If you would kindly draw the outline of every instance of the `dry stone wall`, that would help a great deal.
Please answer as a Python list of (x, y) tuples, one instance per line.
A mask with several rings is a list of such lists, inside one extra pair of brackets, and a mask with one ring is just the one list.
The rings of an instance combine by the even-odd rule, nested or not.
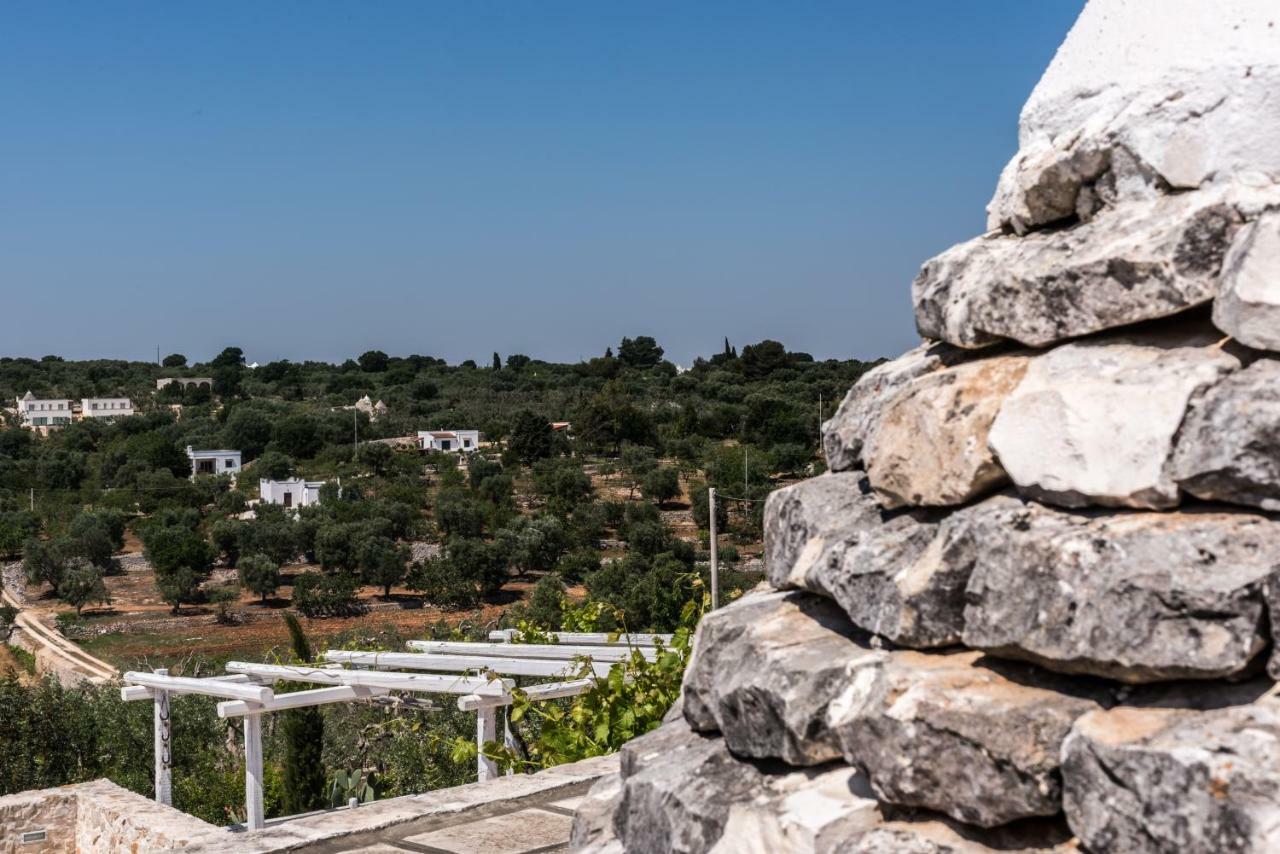
[(989, 210), (991, 231), (927, 261), (912, 287), (922, 346), (864, 375), (823, 430), (830, 472), (771, 494), (765, 512), (766, 585), (702, 620), (679, 707), (662, 727), (625, 747), (619, 777), (601, 782), (583, 809), (573, 841), (581, 850), (651, 852), (1058, 852), (1191, 854), (1280, 852), (1280, 531), (1280, 199), (1280, 10), (1270, 0), (1091, 0), (1022, 113), (1019, 152), (1002, 174)]

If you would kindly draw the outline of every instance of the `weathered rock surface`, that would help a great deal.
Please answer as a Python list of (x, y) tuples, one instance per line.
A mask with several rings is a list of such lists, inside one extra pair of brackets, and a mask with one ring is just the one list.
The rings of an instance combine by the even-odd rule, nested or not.
[(1225, 259), (1221, 287), (1213, 308), (1213, 323), (1242, 343), (1255, 348), (1274, 351), (1280, 350), (1280, 211), (1270, 211), (1239, 231)]
[(1019, 152), (1004, 171), (989, 210), (991, 228), (1009, 228), (1020, 232), (1077, 216), (1086, 217), (1095, 206), (1144, 195), (1154, 190), (1194, 188), (1244, 175), (1273, 180), (1280, 178), (1280, 151), (1271, 142), (1280, 135), (1280, 112), (1274, 108), (1274, 93), (1280, 89), (1280, 44), (1273, 5), (1265, 0), (1223, 0), (1208, 5), (1194, 0), (1164, 0), (1156, 17), (1145, 4), (1119, 2), (1089, 3), (1021, 112)]
[(1014, 353), (981, 359), (928, 373), (906, 383), (904, 388), (885, 407), (875, 428), (874, 454), (868, 455), (867, 476), (884, 507), (960, 505), (1003, 486), (1008, 478), (987, 445), (987, 436), (1001, 404), (1020, 382), (1029, 362), (1026, 353)]
[(720, 738), (697, 735), (683, 722), (670, 723), (623, 746), (621, 766), (622, 792), (612, 826), (630, 854), (678, 852), (692, 854), (703, 852), (790, 851), (835, 852), (843, 841), (880, 822), (878, 804), (867, 794), (854, 769), (836, 764), (805, 770), (765, 767), (733, 757)]
[(1010, 502), (970, 516), (972, 539), (982, 544), (968, 588), (963, 643), (999, 656), (1025, 659), (1059, 672), (1090, 674), (1133, 683), (1189, 678), (1232, 677), (1248, 670), (1268, 644), (1265, 587), (1278, 570), (1280, 522), (1252, 513), (1206, 511), (1162, 513), (1066, 513), (1032, 503), (1021, 506)]
[(1050, 503), (1076, 508), (1090, 504), (1156, 509), (1176, 506), (1180, 495), (1168, 465), (1177, 431), (1194, 396), (1240, 366), (1240, 360), (1212, 344), (1216, 331), (1207, 333), (1197, 324), (1121, 338), (1106, 338), (1061, 346), (1033, 360), (1017, 389), (1007, 398), (990, 432), (989, 443), (1019, 491)]
[(936, 818), (915, 817), (888, 821), (859, 836), (840, 849), (843, 854), (986, 854), (997, 851), (1007, 854), (1070, 854), (1079, 850), (1062, 818), (1028, 820), (1009, 826), (981, 830)]
[(570, 838), (570, 849), (576, 851), (590, 851), (594, 854), (600, 854), (624, 851), (614, 832), (613, 823), (622, 795), (622, 782), (620, 773), (601, 777), (591, 788), (575, 809)]
[(1172, 476), (1183, 490), (1202, 499), (1256, 506), (1271, 511), (1280, 511), (1280, 361), (1261, 360), (1223, 379), (1206, 391), (1201, 399), (1194, 403), (1182, 426), (1172, 465)]
[(1060, 747), (1076, 717), (1100, 708), (1107, 696), (1094, 688), (1068, 694), (1076, 689), (1066, 681), (1017, 665), (983, 666), (976, 652), (935, 654), (901, 651), (887, 653), (862, 665), (841, 696), (830, 703), (830, 726), (838, 737), (846, 760), (865, 770), (876, 794), (887, 803), (935, 810), (965, 823), (989, 828), (1029, 817), (1054, 815), (1061, 809)]
[(1087, 222), (1066, 230), (1038, 232), (1022, 237), (1004, 235), (983, 237), (958, 245), (924, 264), (912, 287), (917, 326), (921, 336), (973, 349), (1007, 338), (1035, 347), (1043, 347), (1076, 337), (1152, 319), (1168, 317), (1210, 301), (1216, 293), (1224, 255), (1243, 219), (1232, 193), (1220, 190), (1160, 197), (1106, 210)]
[(720, 731), (730, 749), (738, 756), (781, 759), (792, 765), (815, 765), (840, 757), (840, 748), (826, 724), (828, 703), (844, 686), (862, 659), (877, 655), (834, 602), (805, 593), (751, 593), (731, 605), (706, 615), (699, 625), (694, 656), (685, 674), (683, 689), (684, 717), (698, 731)]
[(925, 343), (895, 359), (875, 367), (862, 376), (848, 392), (833, 417), (822, 425), (824, 450), (829, 470), (839, 472), (861, 467), (873, 441), (874, 426), (880, 421), (882, 409), (912, 380), (938, 370), (963, 357), (963, 353), (947, 346)]
[(941, 514), (919, 510), (886, 515), (857, 473), (838, 473), (820, 476), (771, 493), (767, 501), (765, 515), (766, 566), (770, 583), (778, 588), (800, 588), (836, 600), (855, 625), (906, 647), (929, 648), (958, 643), (963, 626), (964, 591), (972, 568), (974, 546), (962, 521), (972, 509), (961, 509), (939, 522)]
[(1272, 852), (1280, 850), (1280, 708), (1272, 697), (1247, 705), (1204, 711), (1181, 708), (1136, 708), (1127, 706), (1090, 714), (1079, 720), (1064, 746), (1065, 808), (1069, 824), (1088, 850), (1140, 854), (1219, 854), (1223, 852)]

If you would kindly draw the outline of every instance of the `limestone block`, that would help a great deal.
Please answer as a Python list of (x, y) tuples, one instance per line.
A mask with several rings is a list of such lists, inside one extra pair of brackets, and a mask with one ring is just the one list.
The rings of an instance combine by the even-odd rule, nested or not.
[(979, 663), (980, 653), (966, 651), (946, 654), (894, 651), (866, 663), (830, 705), (830, 725), (838, 737), (846, 760), (864, 770), (876, 795), (887, 803), (935, 810), (967, 824), (990, 828), (1033, 816), (1052, 816), (1061, 809), (1060, 747), (1074, 720), (1111, 699), (1099, 690), (1081, 688), (1030, 667)]
[(779, 588), (800, 588), (836, 600), (856, 626), (907, 647), (930, 648), (958, 643), (962, 629), (963, 593), (972, 568), (974, 544), (962, 522), (970, 507), (946, 515), (918, 510), (887, 515), (856, 473), (841, 473), (822, 476), (773, 492), (766, 503), (765, 522), (766, 564), (770, 583)]
[(685, 673), (683, 688), (685, 718), (696, 731), (721, 731), (729, 748), (738, 756), (781, 759), (792, 765), (815, 765), (840, 757), (840, 748), (826, 724), (828, 704), (865, 657), (879, 655), (849, 623), (844, 613), (831, 601), (799, 592), (752, 594), (704, 617), (698, 628), (694, 656)]
[[(1122, 851), (1128, 854), (1219, 854), (1223, 852), (1258, 853), (1280, 851), (1280, 710), (1274, 697), (1248, 704), (1204, 711), (1185, 708), (1141, 708), (1125, 706), (1083, 716), (1062, 748), (1066, 815), (1071, 827), (1089, 851)], [(1178, 705), (1190, 705), (1185, 697)]]
[(1274, 351), (1280, 350), (1280, 211), (1271, 211), (1263, 215), (1240, 230), (1232, 244), (1225, 259), (1221, 286), (1213, 308), (1213, 323), (1242, 343), (1255, 348)]
[(897, 358), (877, 366), (862, 376), (846, 395), (834, 416), (822, 425), (824, 450), (829, 470), (838, 472), (858, 468), (869, 453), (874, 440), (874, 428), (881, 419), (881, 411), (908, 382), (964, 359), (966, 354), (951, 347), (927, 342)]
[(733, 757), (721, 738), (698, 735), (682, 721), (668, 724), (623, 746), (621, 765), (622, 793), (614, 823), (615, 831), (629, 854), (701, 854), (705, 852), (836, 852), (842, 842), (879, 821), (879, 809), (852, 768), (836, 764), (795, 771), (766, 772), (754, 763)]
[(1194, 403), (1181, 428), (1172, 465), (1172, 475), (1182, 489), (1202, 499), (1256, 506), (1269, 511), (1280, 511), (1280, 361), (1261, 360), (1223, 379), (1206, 391), (1201, 399)]
[(884, 408), (874, 429), (874, 452), (866, 456), (868, 478), (884, 507), (962, 505), (1007, 483), (1007, 476), (989, 448), (986, 437), (1001, 405), (1022, 379), (1029, 361), (1025, 352), (992, 356), (934, 371), (910, 381)]
[(1197, 325), (1177, 325), (1126, 337), (1098, 339), (1061, 346), (1034, 359), (1016, 390), (1007, 398), (991, 429), (989, 443), (1019, 491), (1047, 502), (1072, 507), (1091, 504), (1157, 509), (1175, 506), (1179, 499), (1178, 487), (1167, 467), (1176, 434), (1194, 397), (1240, 366), (1240, 360), (1212, 343), (1216, 334)]
[(1217, 291), (1224, 256), (1243, 219), (1237, 195), (1249, 195), (1244, 189), (1226, 188), (1134, 201), (1101, 211), (1089, 221), (1064, 230), (1037, 232), (1025, 236), (989, 235), (959, 244), (924, 264), (912, 286), (917, 327), (921, 336), (968, 348), (982, 347), (1007, 338), (1031, 347), (1044, 347), (1088, 334), (1172, 315), (1211, 301)]
[(1096, 675), (1133, 683), (1189, 678), (1206, 679), (1244, 674), (1268, 644), (1265, 586), (1277, 571), (1276, 555), (1280, 555), (1280, 521), (1246, 512), (1068, 513), (1035, 504), (1005, 505), (969, 517), (974, 541), (982, 543), (967, 590), (963, 643), (1002, 657), (1022, 658), (1059, 672)]

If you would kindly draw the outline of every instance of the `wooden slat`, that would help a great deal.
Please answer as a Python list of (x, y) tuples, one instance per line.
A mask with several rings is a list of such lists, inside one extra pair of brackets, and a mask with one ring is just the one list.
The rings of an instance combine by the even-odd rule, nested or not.
[[(665, 645), (669, 645), (673, 635), (636, 633), (613, 635), (609, 633), (552, 632), (548, 634), (565, 643), (597, 646), (601, 645), (610, 646), (620, 645), (625, 646), (653, 646), (659, 638)], [(497, 642), (510, 642), (518, 630), (513, 629), (490, 631), (489, 640)]]
[(651, 661), (658, 654), (653, 647), (600, 646), (565, 644), (523, 644), (434, 641), (409, 641), (406, 646), (415, 652), (507, 658), (523, 658), (568, 661), (581, 657), (590, 657), (593, 661), (614, 662), (629, 660), (635, 651)]
[(186, 677), (165, 676), (142, 672), (129, 672), (124, 674), (123, 681), (129, 684), (188, 694), (197, 694), (222, 698), (244, 700), (256, 703), (265, 703), (270, 701), (274, 695), (270, 688), (262, 686), (238, 683), (215, 679), (205, 679)]
[(335, 667), (289, 666), (239, 662), (228, 662), (226, 668), (231, 671), (280, 680), (335, 685), (360, 685), (398, 690), (448, 694), (500, 693), (505, 689), (501, 680), (492, 680), (478, 676), (446, 674), (404, 673), (344, 669)]
[(219, 718), (228, 718), (266, 712), (275, 712), (289, 709), (360, 700), (389, 693), (389, 689), (364, 686), (342, 685), (275, 695), (270, 703), (260, 705), (241, 701), (227, 701), (218, 704), (217, 710)]
[[(595, 679), (581, 679), (533, 685), (523, 689), (530, 700), (540, 701), (578, 695), (588, 691), (598, 683)], [(458, 700), (458, 708), (463, 711), (474, 711), (482, 707), (509, 705), (514, 701), (510, 694), (496, 697), (487, 697), (473, 694), (461, 696)]]
[[(364, 666), (444, 672), (487, 671), (501, 675), (520, 676), (566, 677), (576, 675), (584, 665), (574, 662), (531, 659), (506, 659), (494, 657), (423, 653), (363, 652), (333, 650), (325, 654), (326, 660)], [(586, 664), (596, 676), (606, 676), (613, 664), (605, 662)]]

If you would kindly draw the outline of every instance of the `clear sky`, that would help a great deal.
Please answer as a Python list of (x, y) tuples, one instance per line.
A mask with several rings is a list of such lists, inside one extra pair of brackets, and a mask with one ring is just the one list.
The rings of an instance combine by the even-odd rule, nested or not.
[(19, 2), (0, 2), (0, 355), (154, 358), (156, 346), (201, 360), (234, 343), (252, 360), (342, 359), (370, 349), (484, 361), (493, 350), (559, 361), (591, 357), (624, 335), (653, 334), (677, 363), (718, 350), (725, 335), (739, 345), (771, 337), (821, 358), (893, 355), (916, 342), (908, 286), (922, 260), (984, 229), (984, 210), (1001, 167), (1016, 149), (1017, 112), (1080, 9), (1083, 0), (895, 0), (891, 2), (426, 2)]

